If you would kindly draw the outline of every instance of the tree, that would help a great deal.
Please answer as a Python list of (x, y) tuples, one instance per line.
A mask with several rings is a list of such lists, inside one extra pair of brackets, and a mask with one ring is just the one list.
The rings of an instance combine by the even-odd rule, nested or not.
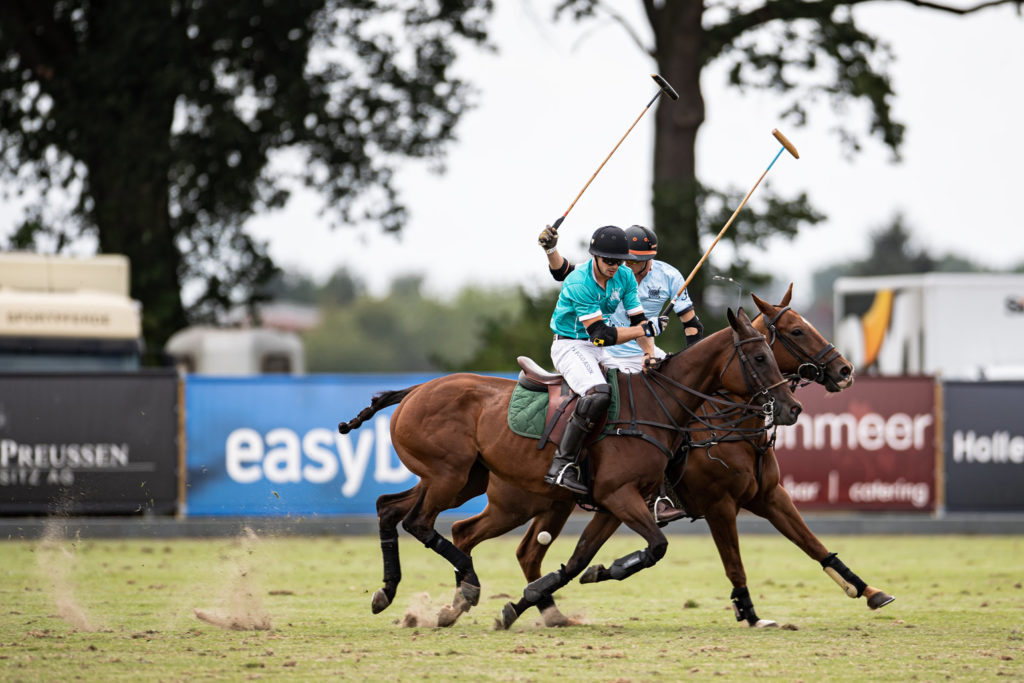
[[(236, 0), (226, 3), (197, 0), (6, 0), (0, 4), (0, 182), (8, 192), (38, 192), (9, 246), (28, 248), (49, 244), (59, 250), (84, 237), (93, 239), (101, 252), (123, 253), (130, 258), (133, 296), (143, 302), (143, 332), (151, 348), (158, 351), (170, 334), (190, 321), (210, 320), (229, 307), (254, 300), (256, 290), (275, 273), (265, 247), (245, 232), (243, 225), (254, 214), (284, 205), (291, 182), (319, 189), (336, 221), (371, 220), (387, 231), (400, 231), (406, 216), (392, 178), (402, 158), (440, 158), (462, 114), (471, 106), (472, 88), (450, 73), (459, 44), (484, 45), (491, 0), (399, 1), (383, 5), (365, 0)], [(186, 283), (197, 293), (186, 312), (180, 293)], [(52, 210), (61, 196), (70, 196), (70, 208), (62, 213)]]
[[(652, 57), (658, 70), (676, 89), (680, 100), (657, 107), (653, 178), (654, 227), (660, 235), (659, 258), (677, 264), (698, 262), (703, 253), (700, 244), (701, 231), (717, 233), (745, 192), (729, 199), (730, 213), (722, 213), (722, 193), (702, 186), (696, 175), (696, 136), (706, 117), (701, 82), (706, 67), (720, 63), (726, 65), (730, 85), (740, 88), (758, 88), (773, 91), (782, 96), (784, 120), (800, 125), (810, 116), (803, 103), (826, 97), (838, 110), (853, 100), (864, 100), (872, 111), (867, 133), (880, 139), (898, 158), (905, 125), (893, 119), (890, 104), (894, 95), (887, 70), (889, 46), (859, 29), (850, 9), (868, 0), (761, 0), (753, 4), (730, 0), (715, 4), (685, 0), (641, 0), (653, 42), (647, 45), (638, 29), (628, 24), (611, 3), (598, 0), (558, 0), (555, 15), (569, 14), (579, 21), (606, 16), (622, 25), (639, 47)], [(805, 194), (786, 200), (776, 198), (764, 188), (758, 192), (767, 199), (765, 210), (747, 204), (725, 238), (743, 244), (756, 244), (772, 233), (794, 234), (799, 228), (825, 218), (811, 207)], [(902, 0), (915, 6), (962, 16), (1001, 4), (1020, 4), (1020, 0), (993, 0), (962, 9), (927, 0)], [(836, 130), (850, 153), (860, 149), (860, 134), (841, 124)], [(690, 293), (699, 309), (706, 269), (691, 284)], [(754, 281), (743, 262), (736, 264), (728, 274), (745, 281)]]

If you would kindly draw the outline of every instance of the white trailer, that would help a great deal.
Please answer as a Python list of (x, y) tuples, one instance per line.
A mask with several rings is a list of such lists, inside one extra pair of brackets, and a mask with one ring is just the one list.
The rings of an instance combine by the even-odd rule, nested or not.
[(885, 375), (929, 374), (951, 379), (1024, 379), (1024, 274), (926, 273), (922, 274), (838, 278), (834, 287), (834, 341), (837, 347), (855, 366), (858, 372)]

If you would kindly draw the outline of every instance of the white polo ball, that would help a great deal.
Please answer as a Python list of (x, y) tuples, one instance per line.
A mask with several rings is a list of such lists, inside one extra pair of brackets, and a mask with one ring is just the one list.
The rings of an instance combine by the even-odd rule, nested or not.
[(537, 542), (543, 545), (547, 545), (552, 542), (552, 537), (550, 533), (546, 531), (540, 531), (537, 536)]

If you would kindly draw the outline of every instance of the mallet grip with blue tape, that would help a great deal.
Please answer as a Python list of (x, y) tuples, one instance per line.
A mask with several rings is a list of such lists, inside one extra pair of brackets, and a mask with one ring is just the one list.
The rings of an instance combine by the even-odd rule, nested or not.
[(666, 302), (661, 311), (662, 316), (672, 302), (680, 297), (710, 254), (712, 250), (719, 241), (758, 186), (784, 150), (789, 152), (794, 158), (799, 159), (799, 154), (795, 146), (777, 129), (773, 129), (772, 134), (782, 146), (776, 154), (769, 165), (761, 175), (713, 241), (673, 298)]

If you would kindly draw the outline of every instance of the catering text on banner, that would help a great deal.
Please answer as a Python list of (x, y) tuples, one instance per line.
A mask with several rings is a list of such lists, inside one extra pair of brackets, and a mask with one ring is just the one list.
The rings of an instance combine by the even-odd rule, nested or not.
[(933, 511), (935, 507), (936, 426), (935, 411), (935, 381), (928, 377), (858, 377), (852, 387), (840, 393), (828, 394), (818, 385), (811, 385), (796, 392), (804, 409), (795, 425), (778, 429), (776, 448), (783, 485), (801, 510), (844, 510)]

